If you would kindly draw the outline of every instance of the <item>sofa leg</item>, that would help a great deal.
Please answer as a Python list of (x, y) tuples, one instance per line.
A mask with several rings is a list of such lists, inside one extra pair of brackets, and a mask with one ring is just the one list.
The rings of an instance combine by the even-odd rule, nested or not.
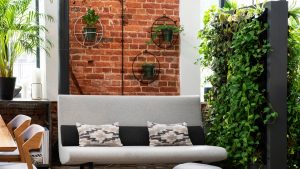
[(93, 162), (89, 162), (88, 165), (88, 169), (94, 169), (94, 165)]

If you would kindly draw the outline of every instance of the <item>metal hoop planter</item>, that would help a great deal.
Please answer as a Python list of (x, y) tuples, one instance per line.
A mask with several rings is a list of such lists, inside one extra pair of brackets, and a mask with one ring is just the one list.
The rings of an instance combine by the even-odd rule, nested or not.
[[(160, 63), (158, 59), (155, 54), (152, 53), (146, 50), (142, 52), (135, 57), (132, 62), (132, 71), (134, 78), (140, 82), (140, 83), (145, 84), (150, 84), (154, 82), (154, 81), (158, 79), (160, 72)], [(138, 60), (139, 56), (144, 56), (142, 55), (146, 54), (150, 55), (155, 58), (156, 64), (157, 66), (158, 64), (158, 66), (152, 79), (146, 80), (142, 78), (142, 76), (140, 77), (138, 76), (136, 71), (134, 70), (134, 66), (135, 64)], [(142, 74), (141, 71), (140, 74)], [(144, 57), (146, 57), (145, 55)]]
[[(100, 19), (98, 23), (97, 24), (97, 29), (95, 41), (86, 41), (85, 33), (82, 31), (80, 32), (76, 32), (76, 30), (83, 30), (84, 25), (82, 21), (82, 19), (83, 15), (79, 17), (78, 17), (74, 25), (74, 35), (77, 42), (83, 46), (88, 47), (93, 47), (101, 42), (101, 41), (103, 37), (103, 26)], [(75, 29), (78, 28), (79, 26), (79, 29)]]
[(156, 19), (153, 23), (151, 27), (151, 39), (154, 44), (158, 47), (164, 49), (168, 49), (175, 45), (177, 42), (179, 37), (179, 33), (173, 33), (173, 37), (171, 42), (167, 42), (163, 41), (162, 34), (160, 33), (155, 39), (154, 36), (156, 34), (155, 29), (156, 26), (167, 24), (165, 25), (172, 25), (177, 26), (175, 21), (169, 17), (168, 17), (165, 15), (163, 15), (163, 16)]

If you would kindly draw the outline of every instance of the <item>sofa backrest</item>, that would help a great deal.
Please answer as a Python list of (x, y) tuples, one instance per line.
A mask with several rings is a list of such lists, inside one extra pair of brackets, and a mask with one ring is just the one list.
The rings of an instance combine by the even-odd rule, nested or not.
[(187, 122), (188, 126), (202, 126), (201, 112), (200, 107), (200, 96), (94, 96), (80, 95), (82, 96), (74, 95), (60, 95), (58, 101), (58, 125), (73, 125), (77, 122), (88, 124), (109, 124), (115, 122), (119, 122), (120, 126), (146, 126), (148, 121), (159, 123), (165, 123), (167, 124), (183, 122)]
[(202, 124), (200, 105), (200, 96), (88, 96), (66, 95), (60, 95), (58, 102), (58, 119), (59, 141), (60, 146), (78, 146), (78, 142), (79, 138), (77, 129), (75, 125), (77, 122), (96, 125), (106, 124), (110, 124), (118, 121), (120, 125), (120, 138), (124, 146), (135, 146), (149, 145), (149, 135), (147, 127), (147, 121), (169, 124), (187, 122), (189, 133), (191, 140), (194, 145), (204, 145), (204, 134)]

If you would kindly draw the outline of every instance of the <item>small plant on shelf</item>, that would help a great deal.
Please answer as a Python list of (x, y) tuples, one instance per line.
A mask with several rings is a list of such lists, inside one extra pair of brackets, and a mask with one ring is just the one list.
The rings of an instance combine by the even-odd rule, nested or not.
[(164, 42), (170, 42), (168, 43), (172, 42), (173, 38), (173, 34), (175, 33), (179, 33), (183, 31), (185, 29), (181, 26), (172, 25), (162, 24), (164, 25), (159, 25), (153, 28), (153, 33), (150, 41), (146, 43), (151, 44), (152, 44), (154, 39), (155, 39), (160, 35), (162, 35), (162, 38)]
[(87, 12), (82, 18), (86, 24), (87, 25), (84, 29), (85, 40), (90, 41), (94, 41), (96, 38), (97, 27), (95, 27), (95, 26), (98, 21), (100, 17), (96, 14), (95, 15), (95, 10), (91, 8), (89, 8)]
[(155, 64), (153, 63), (145, 63), (143, 64), (142, 65), (142, 71), (143, 79), (145, 80), (149, 80), (153, 79), (153, 78), (155, 75)]

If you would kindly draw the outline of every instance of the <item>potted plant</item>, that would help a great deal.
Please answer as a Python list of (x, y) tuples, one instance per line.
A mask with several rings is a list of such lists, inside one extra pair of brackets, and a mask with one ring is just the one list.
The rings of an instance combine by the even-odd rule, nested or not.
[(95, 25), (98, 21), (100, 17), (99, 16), (95, 14), (95, 10), (91, 8), (87, 10), (87, 12), (82, 18), (87, 25), (84, 29), (85, 40), (90, 41), (94, 41), (96, 39), (96, 35), (97, 29), (95, 26)]
[(154, 29), (154, 34), (152, 35), (152, 39), (154, 39), (160, 34), (162, 34), (163, 41), (167, 42), (171, 42), (173, 39), (173, 33), (179, 33), (183, 31), (184, 30), (182, 26), (170, 25), (165, 24), (163, 25), (159, 25), (155, 27), (154, 27), (153, 31)]
[(154, 79), (153, 78), (155, 74), (155, 64), (153, 63), (145, 63), (142, 65), (142, 69), (143, 79), (148, 80)]
[(9, 100), (13, 99), (16, 78), (13, 75), (13, 67), (16, 59), (22, 55), (26, 54), (35, 54), (37, 51), (37, 46), (45, 50), (47, 54), (52, 45), (50, 41), (43, 38), (39, 32), (46, 32), (48, 31), (44, 26), (40, 25), (36, 25), (36, 17), (44, 17), (46, 20), (53, 21), (53, 19), (51, 16), (39, 13), (35, 11), (30, 11), (30, 7), (31, 1), (25, 0), (6, 0), (0, 3), (0, 57), (0, 100)]

